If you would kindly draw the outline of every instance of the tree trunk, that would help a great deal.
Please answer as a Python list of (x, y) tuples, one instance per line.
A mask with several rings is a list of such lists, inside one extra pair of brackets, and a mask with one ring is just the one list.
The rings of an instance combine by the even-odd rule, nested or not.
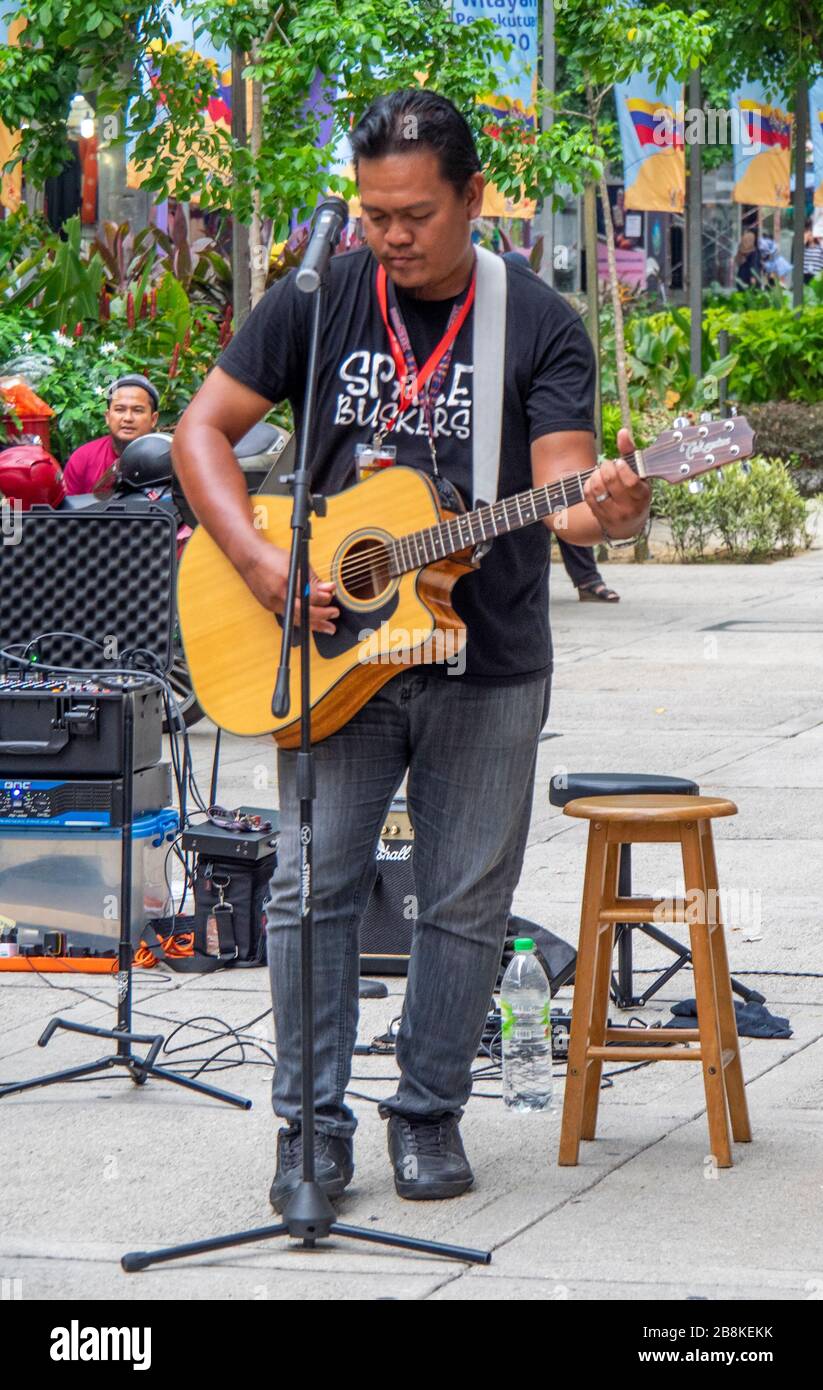
[[(702, 241), (702, 170), (700, 141), (695, 141), (689, 148), (689, 171), (687, 204), (688, 274), (688, 286), (690, 313), (690, 371), (698, 381), (703, 376), (702, 355), (702, 298), (703, 276)], [(700, 70), (696, 69), (689, 75), (688, 96), (690, 110), (702, 109), (702, 87)]]
[[(549, 285), (554, 286), (554, 241), (555, 219), (550, 192), (542, 201), (534, 220), (534, 231), (543, 237), (543, 247), (541, 263), (538, 273)], [(542, 59), (541, 72), (543, 87), (554, 93), (556, 80), (554, 0), (542, 0)], [(547, 103), (540, 111), (541, 130), (549, 130), (554, 118), (554, 109)]]
[[(268, 249), (263, 238), (263, 220), (261, 214), (261, 199), (259, 187), (255, 187), (252, 196), (252, 216), (249, 238), (251, 269), (251, 308), (255, 307), (265, 291), (268, 266)], [(255, 167), (259, 157), (262, 141), (263, 90), (261, 81), (252, 80), (252, 122), (250, 136), (250, 153)], [(252, 48), (252, 62), (258, 61), (260, 45), (256, 42)]]
[[(232, 214), (232, 290), (234, 331), (239, 330), (248, 314), (250, 305), (249, 229), (241, 223), (236, 214)], [(232, 51), (232, 108), (231, 129), (232, 137), (236, 145), (243, 147), (247, 144), (246, 84), (241, 75), (246, 65), (244, 52)]]
[(616, 376), (618, 396), (622, 427), (631, 429), (625, 345), (624, 320), (617, 271), (614, 231), (609, 200), (608, 187), (604, 171), (599, 180), (599, 184), (606, 237), (609, 285), (614, 317), (615, 340)]
[(595, 360), (595, 391), (594, 420), (598, 455), (602, 448), (602, 416), (600, 383), (601, 379), (600, 356), (599, 307), (597, 264), (597, 242), (596, 187), (592, 182), (585, 186), (583, 203), (584, 241), (586, 256), (586, 286), (588, 306), (587, 325)]
[(795, 147), (795, 187), (793, 207), (794, 234), (793, 238), (792, 301), (795, 308), (801, 307), (803, 302), (803, 262), (805, 234), (805, 180), (806, 144), (808, 125), (808, 85), (802, 78), (797, 84), (794, 117)]

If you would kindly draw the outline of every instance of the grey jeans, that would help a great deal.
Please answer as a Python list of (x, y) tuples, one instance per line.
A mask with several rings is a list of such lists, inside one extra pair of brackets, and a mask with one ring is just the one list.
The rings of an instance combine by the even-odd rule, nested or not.
[[(401, 1075), (397, 1092), (380, 1110), (418, 1116), (462, 1113), (499, 966), (512, 897), (520, 875), (530, 821), (538, 737), (548, 712), (550, 680), (543, 678), (512, 685), (479, 685), (417, 669), (403, 671), (386, 684), (344, 727), (315, 747), (317, 791), (314, 831), (314, 921), (317, 1130), (351, 1136), (357, 1123), (345, 1101), (358, 1022), (359, 924), (375, 878), (375, 849), (390, 804), (408, 769), (408, 807), (415, 833), (413, 860), (417, 907), (405, 1001), (395, 1052)], [(268, 914), (268, 943), (277, 1055), (272, 1092), (274, 1113), (293, 1123), (300, 1121), (300, 972), (298, 804), (295, 792), (296, 752), (277, 750), (282, 831)]]

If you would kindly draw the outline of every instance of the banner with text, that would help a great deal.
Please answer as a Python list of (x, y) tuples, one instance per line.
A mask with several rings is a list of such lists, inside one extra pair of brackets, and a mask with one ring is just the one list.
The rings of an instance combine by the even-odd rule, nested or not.
[[(538, 58), (538, 0), (452, 0), (452, 16), (456, 23), (463, 24), (482, 19), (492, 20), (502, 38), (511, 42), (512, 50), (508, 60), (498, 56), (494, 61), (496, 75), (495, 90), (480, 97), (480, 102), (489, 112), (488, 133), (494, 135), (496, 117), (516, 115), (523, 119), (524, 133), (535, 126)], [(487, 185), (482, 212), (486, 216), (519, 217), (532, 218), (535, 211), (534, 201), (516, 201), (504, 196), (492, 185)]]

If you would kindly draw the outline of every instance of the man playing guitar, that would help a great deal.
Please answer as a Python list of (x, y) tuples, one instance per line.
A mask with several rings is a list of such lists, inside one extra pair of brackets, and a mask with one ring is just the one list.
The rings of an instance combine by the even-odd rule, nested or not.
[[(521, 533), (498, 536), (478, 568), (455, 585), (453, 605), (469, 630), (462, 673), (434, 664), (398, 671), (342, 728), (316, 744), (317, 795), (314, 828), (317, 1178), (330, 1197), (339, 1196), (352, 1178), (355, 1117), (345, 1101), (358, 1016), (358, 924), (372, 885), (378, 833), (404, 775), (415, 834), (416, 924), (396, 1056), (401, 1074), (396, 1094), (382, 1105), (397, 1192), (409, 1199), (448, 1198), (468, 1190), (474, 1180), (458, 1129), (498, 969), (511, 901), (521, 870), (531, 811), (538, 738), (548, 711), (552, 660), (548, 616), (549, 528), (578, 546), (633, 536), (647, 519), (651, 489), (621, 460), (597, 468), (585, 486), (585, 500)], [(397, 462), (449, 482), (470, 500), (472, 485), (472, 312), (475, 260), (470, 229), (481, 208), (484, 182), (470, 128), (451, 102), (431, 91), (408, 89), (377, 99), (351, 134), (367, 247), (332, 259), (318, 382), (318, 421), (312, 480), (315, 490), (332, 495), (354, 482), (356, 445), (395, 446)], [(289, 558), (254, 529), (245, 482), (230, 447), (278, 401), (288, 397), (300, 428), (310, 304), (289, 275), (265, 294), (187, 409), (175, 434), (172, 458), (193, 511), (265, 608), (282, 612)], [(508, 301), (499, 497), (593, 467), (593, 351), (578, 315), (516, 256), (505, 258)], [(299, 847), (297, 842), (296, 751), (277, 750), (282, 836), (267, 925), (277, 1049), (272, 1105), (288, 1126), (279, 1131), (272, 1205), (281, 1211), (300, 1179)], [(334, 585), (314, 581), (308, 619), (317, 632), (335, 632)], [(620, 453), (634, 447), (623, 430)]]

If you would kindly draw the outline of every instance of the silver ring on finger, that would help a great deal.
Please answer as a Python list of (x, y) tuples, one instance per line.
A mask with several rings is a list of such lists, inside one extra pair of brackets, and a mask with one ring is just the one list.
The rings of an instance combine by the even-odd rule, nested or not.
[(600, 504), (604, 502), (608, 499), (610, 495), (607, 491), (603, 493), (595, 496), (595, 501)]

